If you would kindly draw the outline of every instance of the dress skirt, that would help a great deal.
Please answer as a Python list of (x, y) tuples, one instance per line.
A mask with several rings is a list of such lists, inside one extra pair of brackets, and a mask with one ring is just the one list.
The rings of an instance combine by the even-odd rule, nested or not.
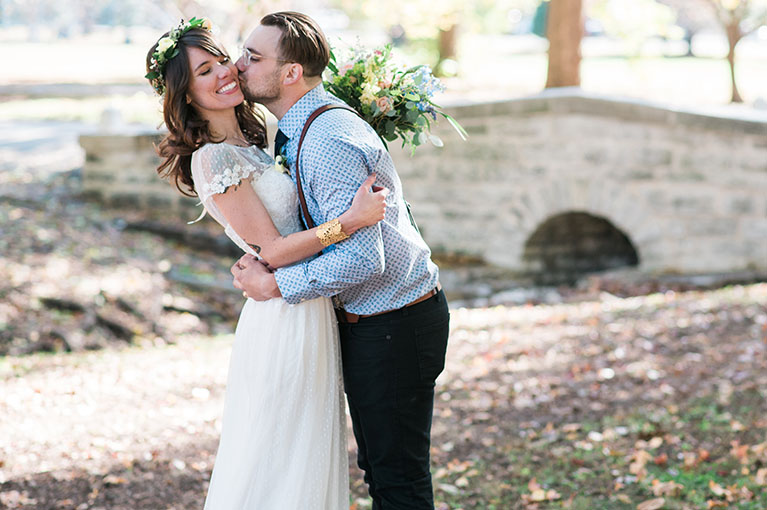
[(261, 302), (248, 299), (243, 307), (236, 330), (232, 351), (226, 391), (220, 443), (204, 508), (208, 510), (347, 510), (349, 506), (348, 466), (345, 417), (337, 324), (330, 299), (319, 298), (292, 305), (279, 298)]

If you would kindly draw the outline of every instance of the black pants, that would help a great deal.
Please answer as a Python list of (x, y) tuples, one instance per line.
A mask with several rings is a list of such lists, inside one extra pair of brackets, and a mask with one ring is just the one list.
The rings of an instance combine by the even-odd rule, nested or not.
[(373, 510), (434, 509), (429, 454), (435, 380), (444, 367), (449, 328), (449, 314), (445, 294), (441, 291), (431, 298), (412, 306), (377, 316), (360, 319), (356, 324), (339, 324), (343, 362), (344, 382), (358, 448), (358, 466), (363, 469), (373, 503)]

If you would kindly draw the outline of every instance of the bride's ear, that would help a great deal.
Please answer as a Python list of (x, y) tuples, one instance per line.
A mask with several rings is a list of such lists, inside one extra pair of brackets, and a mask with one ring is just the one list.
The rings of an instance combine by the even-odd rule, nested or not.
[(291, 63), (287, 73), (283, 79), (283, 85), (292, 85), (296, 83), (303, 78), (303, 68), (301, 64), (297, 63)]
[(186, 102), (187, 104), (191, 104), (192, 100), (190, 96), (187, 93), (186, 96)]

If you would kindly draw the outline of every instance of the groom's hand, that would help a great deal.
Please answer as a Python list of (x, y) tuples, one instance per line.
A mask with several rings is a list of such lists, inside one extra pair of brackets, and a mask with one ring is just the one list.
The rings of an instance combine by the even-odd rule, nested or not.
[(233, 283), (234, 287), (243, 291), (243, 296), (259, 301), (263, 301), (277, 297), (282, 297), (272, 272), (266, 263), (250, 255), (244, 255), (231, 267), (231, 272), (234, 277)]

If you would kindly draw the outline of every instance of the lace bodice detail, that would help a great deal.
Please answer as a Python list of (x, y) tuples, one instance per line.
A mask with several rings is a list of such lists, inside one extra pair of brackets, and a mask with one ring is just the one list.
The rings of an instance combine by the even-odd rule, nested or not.
[(191, 162), (192, 176), (196, 190), (205, 209), (215, 220), (223, 226), (227, 236), (245, 252), (258, 256), (250, 246), (235, 232), (214, 202), (213, 196), (225, 192), (228, 187), (238, 184), (251, 185), (269, 213), (277, 230), (284, 236), (301, 230), (298, 208), (297, 192), (290, 176), (277, 169), (271, 157), (256, 146), (240, 147), (224, 143), (205, 145), (193, 153)]

